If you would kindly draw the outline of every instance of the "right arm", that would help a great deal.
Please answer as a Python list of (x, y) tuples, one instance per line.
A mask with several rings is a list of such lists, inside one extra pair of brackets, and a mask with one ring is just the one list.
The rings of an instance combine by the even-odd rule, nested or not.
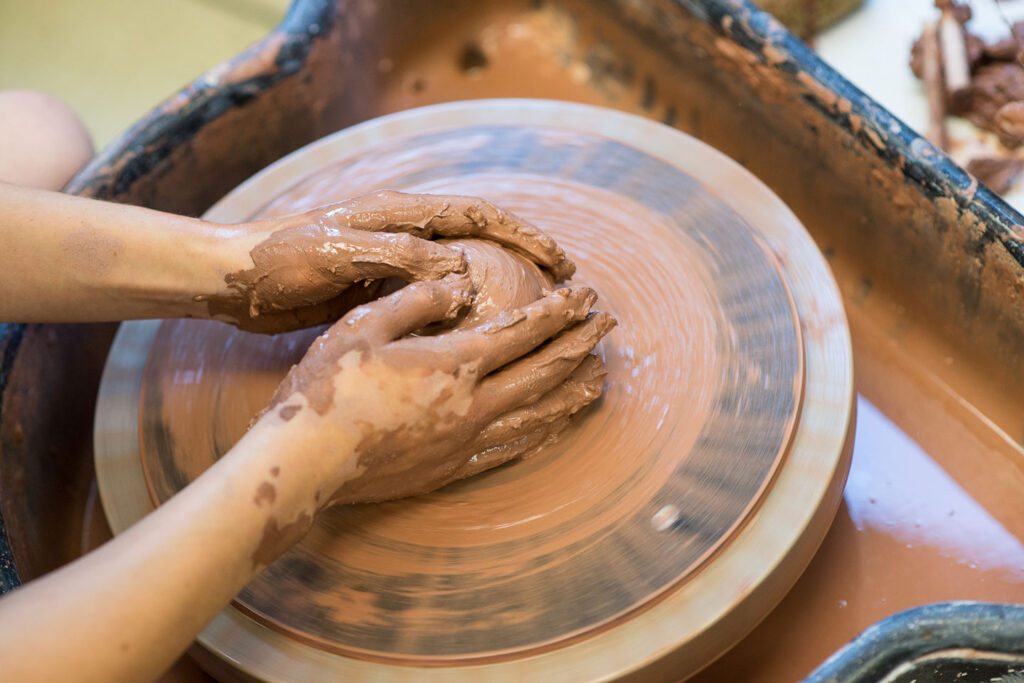
[[(331, 504), (372, 501), (422, 493), (483, 468), (470, 458), (486, 445), (492, 467), (518, 453), (502, 444), (517, 443), (532, 428), (527, 420), (520, 431), (508, 432), (502, 418), (544, 404), (547, 396), (578, 395), (577, 408), (599, 396), (603, 377), (587, 354), (615, 322), (605, 314), (588, 314), (596, 297), (585, 286), (560, 290), (493, 323), (434, 336), (411, 337), (407, 334), (433, 322), (453, 318), (472, 298), (471, 284), (465, 275), (451, 275), (441, 280), (417, 283), (349, 313), (319, 338), (281, 385), (269, 409), (225, 456), (157, 510), (90, 554), (0, 598), (0, 660), (4, 678), (14, 681), (61, 681), (72, 675), (79, 682), (141, 681), (154, 679), (179, 656), (207, 623), (264, 567), (304, 536), (319, 511)], [(552, 418), (567, 417), (572, 405), (557, 399)]]

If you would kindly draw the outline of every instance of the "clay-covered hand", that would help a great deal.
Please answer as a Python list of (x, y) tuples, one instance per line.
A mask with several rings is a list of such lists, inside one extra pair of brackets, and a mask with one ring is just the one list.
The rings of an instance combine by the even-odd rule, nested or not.
[[(564, 428), (570, 416), (601, 395), (605, 373), (603, 363), (590, 352), (616, 322), (609, 314), (591, 311), (597, 296), (589, 287), (577, 286), (559, 289), (523, 308), (512, 310), (479, 325), (432, 335), (411, 335), (431, 323), (454, 318), (472, 299), (472, 286), (467, 276), (454, 274), (440, 280), (415, 283), (376, 301), (356, 308), (319, 337), (282, 382), (259, 426), (294, 431), (295, 447), (311, 476), (318, 477), (318, 505), (385, 500), (423, 493), (535, 450)], [(337, 454), (352, 453), (338, 462)]]
[(247, 330), (274, 333), (337, 320), (345, 311), (376, 296), (376, 286), (387, 278), (398, 278), (407, 282), (434, 280), (465, 269), (464, 256), (458, 247), (437, 243), (434, 238), (470, 237), (491, 240), (527, 258), (549, 272), (556, 282), (569, 278), (576, 269), (552, 239), (530, 223), (483, 200), (472, 197), (414, 194), (384, 190), (295, 215), (247, 224), (232, 244), (246, 267), (226, 274), (224, 292), (196, 297), (208, 303), (210, 317), (225, 320)]

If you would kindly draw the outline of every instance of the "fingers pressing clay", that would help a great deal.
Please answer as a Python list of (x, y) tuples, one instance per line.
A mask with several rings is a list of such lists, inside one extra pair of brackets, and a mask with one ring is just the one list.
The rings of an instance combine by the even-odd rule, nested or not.
[(472, 300), (472, 283), (466, 274), (452, 274), (439, 281), (412, 283), (389, 295), (351, 310), (344, 317), (315, 339), (301, 361), (291, 369), (277, 389), (268, 406), (256, 419), (297, 392), (304, 393), (311, 404), (315, 402), (321, 405), (330, 402), (323, 399), (315, 401), (310, 388), (320, 385), (327, 393), (332, 390), (329, 379), (337, 370), (337, 361), (345, 354), (354, 349), (369, 350), (431, 323), (455, 317)]
[(405, 232), (428, 239), (435, 237), (476, 237), (489, 239), (527, 256), (539, 265), (549, 270), (558, 282), (569, 278), (575, 271), (575, 266), (551, 238), (536, 227), (515, 215), (479, 198), (471, 197), (404, 193), (388, 190), (383, 190), (346, 201), (331, 207), (325, 216), (351, 228), (368, 231)]
[(470, 451), (480, 453), (509, 442), (538, 429), (547, 430), (547, 425), (562, 417), (571, 416), (598, 398), (602, 392), (607, 371), (600, 357), (588, 353), (567, 376), (562, 376), (557, 384), (540, 398), (503, 413), (491, 421), (471, 444)]
[(386, 352), (393, 358), (404, 357), (407, 364), (417, 364), (425, 353), (431, 353), (433, 363), (439, 370), (454, 371), (461, 367), (471, 366), (477, 375), (482, 376), (531, 351), (565, 327), (585, 317), (596, 300), (596, 294), (589, 287), (577, 286), (556, 291), (521, 308), (504, 312), (482, 324), (432, 337), (403, 338), (389, 345)]
[(473, 286), (468, 274), (452, 274), (439, 281), (414, 282), (383, 298), (352, 310), (333, 328), (339, 334), (354, 335), (373, 345), (388, 343), (432, 323), (455, 318), (459, 311), (472, 302)]
[(459, 240), (443, 240), (443, 244), (450, 244), (462, 250), (466, 257), (468, 274), (474, 285), (475, 293), (473, 304), (465, 317), (459, 320), (457, 329), (469, 329), (476, 327), (506, 311), (514, 310), (532, 303), (554, 290), (554, 282), (550, 275), (530, 260), (491, 241), (479, 239), (463, 239)]
[(504, 414), (492, 421), (470, 445), (466, 452), (475, 453), (453, 475), (453, 480), (469, 477), (517, 458), (526, 459), (547, 445), (553, 443), (569, 424), (572, 416), (601, 396), (607, 371), (600, 358), (589, 354), (565, 381), (533, 404)]
[(484, 379), (477, 391), (476, 399), (478, 408), (488, 419), (521, 406), (528, 406), (550, 392), (567, 378), (593, 350), (597, 344), (617, 323), (608, 313), (600, 312), (591, 315), (583, 322), (563, 332), (549, 343), (497, 373)]
[[(600, 396), (605, 376), (604, 364), (594, 355), (585, 360), (563, 383), (535, 404), (509, 412), (487, 425), (482, 432), (451, 452), (447, 452), (434, 468), (427, 469), (429, 476), (411, 471), (390, 473), (388, 482), (359, 490), (354, 486), (341, 490), (333, 502), (371, 502), (424, 493), (460, 479), (465, 478), (517, 458), (530, 457), (543, 447), (556, 441), (559, 434), (569, 425), (571, 416)], [(447, 451), (444, 443), (425, 444), (417, 451), (420, 457), (433, 450)]]
[(358, 230), (343, 230), (340, 236), (326, 241), (320, 248), (322, 261), (321, 268), (330, 270), (335, 259), (341, 256), (343, 261), (350, 259), (352, 272), (349, 281), (387, 277), (399, 277), (409, 281), (436, 279), (452, 272), (465, 270), (464, 258), (460, 250), (406, 233), (377, 233)]
[(477, 453), (453, 473), (451, 481), (467, 478), (496, 467), (516, 459), (526, 459), (547, 445), (556, 441), (558, 436), (569, 425), (569, 416), (554, 419), (543, 428), (519, 435), (513, 435), (510, 440)]
[(478, 327), (446, 335), (445, 343), (461, 364), (479, 358), (481, 375), (492, 372), (536, 348), (568, 326), (585, 318), (597, 300), (597, 295), (590, 287), (578, 286), (555, 291), (542, 299), (516, 310), (509, 311)]
[(250, 251), (253, 268), (226, 275), (227, 292), (214, 295), (199, 295), (196, 300), (207, 301), (211, 317), (231, 320), (248, 329), (267, 327), (254, 322), (261, 316), (313, 307), (333, 299), (354, 283), (397, 277), (410, 281), (439, 279), (452, 272), (462, 272), (466, 267), (461, 250), (407, 234), (373, 233), (312, 223), (277, 230)]

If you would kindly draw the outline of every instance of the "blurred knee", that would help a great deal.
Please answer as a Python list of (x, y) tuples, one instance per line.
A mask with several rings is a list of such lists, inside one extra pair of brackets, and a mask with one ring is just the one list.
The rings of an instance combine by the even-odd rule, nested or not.
[(59, 191), (92, 158), (94, 151), (91, 139), (83, 123), (72, 109), (60, 99), (42, 92), (20, 89), (0, 90), (0, 181), (26, 186)]

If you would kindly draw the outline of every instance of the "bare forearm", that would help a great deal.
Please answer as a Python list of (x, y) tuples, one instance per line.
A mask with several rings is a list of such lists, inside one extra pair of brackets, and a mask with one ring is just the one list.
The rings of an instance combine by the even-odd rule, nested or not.
[(6, 294), (0, 299), (0, 320), (15, 322), (56, 321), (92, 321), (204, 315), (205, 305), (193, 300), (195, 295), (213, 293), (224, 287), (224, 257), (218, 246), (226, 242), (217, 230), (229, 233), (232, 228), (216, 226), (199, 220), (137, 207), (92, 200), (0, 183), (0, 236), (5, 247), (0, 252), (0, 286)]
[(138, 524), (89, 555), (0, 599), (0, 666), (9, 680), (66, 680), (69, 671), (77, 681), (141, 681), (154, 679), (190, 644), (199, 632), (261, 568), (301, 536), (313, 516), (315, 491), (320, 482), (306, 470), (282, 462), (282, 454), (288, 453), (279, 430), (257, 428), (199, 479)]

